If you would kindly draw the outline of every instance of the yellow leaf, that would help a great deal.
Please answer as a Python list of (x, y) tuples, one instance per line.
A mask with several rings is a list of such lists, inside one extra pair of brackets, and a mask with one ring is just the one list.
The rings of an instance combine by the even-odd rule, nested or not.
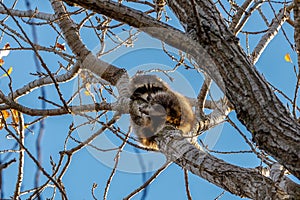
[(10, 113), (6, 110), (1, 110), (3, 111), (0, 111), (1, 112), (4, 119), (5, 121), (9, 116), (10, 118)]
[(18, 124), (19, 122), (19, 114), (17, 110), (11, 109), (12, 119), (14, 123)]
[(10, 67), (7, 72), (8, 73), (3, 74), (2, 77), (5, 77), (11, 74), (13, 70), (13, 67)]
[(289, 53), (285, 54), (284, 58), (286, 62), (288, 62), (292, 63), (292, 61)]
[(5, 122), (5, 121), (9, 116), (10, 118), (10, 113), (8, 111), (4, 110), (3, 110), (1, 111), (0, 112), (0, 130), (4, 128)]
[(92, 94), (87, 90), (85, 90), (84, 93), (86, 96), (90, 96)]

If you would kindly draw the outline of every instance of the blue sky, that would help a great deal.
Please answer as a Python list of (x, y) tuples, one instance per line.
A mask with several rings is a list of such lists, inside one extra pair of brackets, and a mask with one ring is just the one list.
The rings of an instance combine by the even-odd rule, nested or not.
[[(105, 165), (91, 153), (87, 149), (83, 149), (74, 155), (68, 171), (63, 179), (66, 190), (71, 199), (92, 199), (91, 192), (92, 184), (97, 182), (96, 196), (101, 199), (106, 182), (112, 169)], [(295, 77), (292, 64), (284, 61), (284, 55), (289, 52), (294, 63), (296, 63), (296, 56), (280, 31), (267, 48), (256, 65), (257, 69), (274, 85), (291, 97), (294, 91)], [(43, 167), (50, 173), (51, 172), (50, 155), (56, 163), (59, 157), (58, 152), (62, 150), (69, 126), (74, 119), (72, 115), (57, 117), (46, 118), (46, 129), (42, 142)], [(137, 69), (144, 69), (150, 66), (170, 66), (174, 65), (161, 51), (157, 49), (158, 45), (147, 48), (140, 49), (138, 44), (127, 53), (123, 52), (121, 56), (114, 58), (103, 58), (113, 62), (116, 66), (126, 68), (131, 74)], [(177, 200), (186, 199), (184, 185), (183, 170), (173, 163), (153, 182), (147, 192), (147, 199), (172, 199)], [(12, 65), (14, 69), (12, 74), (13, 82), (13, 88), (17, 89), (35, 78), (28, 73), (36, 71), (34, 65), (32, 52), (23, 51), (21, 52), (13, 52), (5, 58), (5, 63), (3, 67), (7, 69)], [(216, 136), (213, 132), (204, 133), (200, 139), (210, 138), (216, 142), (212, 149), (225, 151), (236, 150), (248, 150), (249, 148), (238, 133), (227, 124), (223, 124)], [(143, 183), (142, 174), (119, 171), (115, 174), (107, 199), (120, 199), (126, 196)], [(170, 83), (172, 88), (189, 96), (196, 95), (203, 80), (202, 76), (192, 70), (188, 71), (180, 69), (177, 75), (187, 82)], [(193, 199), (201, 199), (208, 200), (216, 198), (223, 190), (194, 175), (190, 174), (190, 187)], [(245, 167), (254, 167), (261, 164), (254, 154), (226, 155), (215, 155), (230, 163)], [(17, 163), (3, 171), (4, 193), (6, 198), (13, 194), (15, 182)], [(34, 182), (35, 167), (26, 154), (25, 161), (25, 173), (22, 190), (30, 189)], [(52, 36), (47, 26), (37, 27), (38, 35), (38, 41), (45, 46), (53, 45), (56, 38)], [(36, 90), (30, 95), (20, 98), (19, 102), (29, 107), (40, 107), (40, 102), (35, 98), (40, 95), (40, 91)], [(35, 153), (35, 144), (38, 128), (34, 127), (34, 134), (28, 132), (24, 144)], [(91, 50), (96, 49), (95, 39), (90, 32), (82, 31), (82, 39)], [(8, 149), (14, 144), (14, 140), (8, 140), (3, 129), (0, 133), (0, 149)], [(50, 68), (55, 69), (60, 58), (42, 52), (43, 57)], [(248, 30), (258, 30), (261, 25), (259, 16), (255, 15), (248, 23), (244, 29)], [(60, 86), (65, 98), (69, 98), (74, 87), (75, 81)], [(32, 9), (37, 2), (39, 11), (51, 12), (50, 3), (33, 1)], [(47, 98), (57, 101), (57, 95), (54, 91), (53, 86), (46, 86)], [(0, 82), (1, 90), (8, 94), (8, 79), (2, 78)], [(291, 26), (287, 24), (282, 27), (293, 43), (293, 34)], [(3, 46), (7, 41), (13, 47), (16, 43), (10, 37), (4, 36), (0, 44)], [(235, 118), (235, 112), (229, 115), (250, 138), (250, 134), (245, 129)], [(221, 199), (240, 199), (240, 198), (225, 192)], [(169, 14), (172, 19), (170, 23), (179, 28), (178, 22), (173, 15)], [(47, 189), (42, 198), (50, 197), (51, 189)], [(118, 124), (126, 130), (126, 119)], [(20, 1), (17, 8), (25, 10), (24, 4)], [(240, 37), (241, 46), (245, 45), (244, 37)], [(154, 39), (147, 38), (152, 45), (156, 43)], [(29, 121), (35, 119), (25, 115), (25, 120)], [(26, 31), (31, 37), (31, 29), (27, 26)], [(140, 199), (142, 194), (138, 194), (132, 199)], [(253, 44), (252, 49), (255, 44), (256, 37), (252, 37)], [(148, 172), (145, 177), (150, 177), (153, 172)], [(80, 132), (73, 135), (80, 139)], [(15, 154), (11, 154), (10, 159), (18, 156)], [(219, 95), (217, 88), (213, 94)], [(46, 179), (41, 175), (41, 183)], [(10, 24), (14, 26), (12, 20), (8, 20)], [(129, 152), (131, 147), (126, 147)], [(56, 199), (60, 199), (58, 194)]]

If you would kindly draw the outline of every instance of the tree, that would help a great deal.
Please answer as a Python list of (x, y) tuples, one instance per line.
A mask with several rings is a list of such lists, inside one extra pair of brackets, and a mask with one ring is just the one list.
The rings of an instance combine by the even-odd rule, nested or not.
[[(300, 80), (299, 70), (300, 64), (300, 28), (299, 1), (256, 1), (246, 0), (241, 5), (233, 1), (183, 1), (179, 0), (161, 1), (139, 1), (115, 2), (107, 0), (63, 0), (50, 0), (54, 14), (30, 9), (30, 2), (26, 1), (27, 9), (19, 10), (17, 0), (13, 3), (1, 3), (3, 42), (7, 37), (10, 42), (2, 50), (2, 80), (6, 79), (8, 85), (0, 91), (1, 107), (1, 127), (16, 144), (1, 152), (4, 158), (1, 164), (1, 175), (18, 163), (15, 169), (16, 181), (12, 196), (17, 199), (27, 195), (31, 198), (40, 197), (45, 189), (52, 187), (54, 192), (58, 189), (62, 199), (68, 199), (68, 188), (65, 188), (63, 178), (72, 165), (74, 155), (88, 146), (100, 152), (114, 151), (115, 157), (111, 173), (106, 183), (100, 183), (103, 188), (103, 199), (107, 198), (109, 188), (118, 166), (125, 145), (130, 145), (137, 149), (150, 150), (140, 145), (129, 132), (118, 127), (117, 122), (122, 116), (129, 113), (130, 89), (130, 79), (126, 62), (119, 66), (102, 60), (103, 56), (118, 48), (134, 46), (139, 33), (143, 32), (163, 42), (162, 49), (176, 64), (173, 72), (182, 66), (194, 73), (203, 73), (205, 77), (197, 98), (190, 100), (194, 107), (197, 121), (190, 137), (182, 137), (180, 131), (173, 127), (164, 127), (158, 134), (156, 140), (160, 151), (167, 159), (165, 164), (147, 181), (139, 188), (126, 197), (127, 199), (144, 189), (144, 198), (147, 191), (146, 187), (171, 163), (175, 163), (184, 169), (187, 198), (192, 199), (188, 185), (188, 171), (235, 195), (255, 199), (299, 199), (300, 189), (297, 182), (300, 176), (299, 142), (300, 138), (299, 111), (297, 103)], [(294, 31), (294, 42), (291, 42), (291, 49), (297, 54), (298, 64), (294, 66), (295, 85), (293, 95), (288, 95), (268, 82), (259, 70), (254, 66), (272, 39), (282, 30), (287, 41), (292, 40), (281, 27), (288, 22)], [(203, 144), (195, 144), (195, 139), (205, 131), (224, 121), (229, 124), (241, 134), (253, 153), (261, 163), (259, 167), (248, 168), (232, 164), (213, 155), (215, 152)], [(69, 124), (68, 133), (64, 133), (65, 141), (56, 141), (64, 145), (57, 159), (51, 157), (50, 165), (42, 163), (42, 140), (45, 136), (46, 118), (71, 114), (86, 120)], [(34, 78), (21, 87), (16, 87), (12, 69), (6, 69), (4, 62), (9, 52), (24, 52), (33, 51), (36, 72), (31, 72)], [(107, 130), (113, 134), (114, 139), (118, 139), (118, 149), (102, 149), (91, 143)], [(34, 184), (31, 188), (22, 189), (25, 161), (31, 162), (37, 167)], [(265, 30), (246, 31), (244, 28), (257, 12), (265, 23)], [(37, 98), (34, 89), (40, 89), (41, 107), (30, 108), (23, 103), (21, 97)], [(85, 31), (95, 34), (100, 47), (95, 54), (84, 41), (87, 36)], [(209, 99), (209, 92), (212, 82), (216, 83), (225, 96), (219, 100)], [(77, 139), (74, 132), (88, 124), (93, 124), (92, 133), (85, 138)], [(35, 144), (25, 144), (28, 130), (33, 130), (38, 123), (39, 127)], [(169, 8), (184, 28), (182, 29), (168, 22)], [(51, 32), (44, 44), (38, 40), (40, 28)], [(248, 47), (252, 36), (260, 39), (253, 49)], [(177, 56), (169, 52), (167, 47), (174, 47), (180, 51)], [(74, 83), (74, 79), (78, 80), (77, 88), (72, 92), (68, 83)], [(237, 38), (245, 37), (246, 45), (245, 51)], [(105, 46), (108, 40), (114, 41), (115, 47), (110, 49)], [(92, 197), (98, 196), (96, 192), (97, 184), (92, 187)], [(121, 31), (128, 34), (126, 39), (117, 36)], [(227, 114), (237, 116), (240, 125)], [(286, 54), (285, 59), (291, 64), (290, 54)], [(87, 105), (84, 100), (87, 97), (93, 101)], [(6, 198), (1, 184), (1, 198)], [(46, 97), (49, 86), (52, 91), (50, 96)], [(273, 15), (267, 13), (265, 6), (272, 11)], [(32, 38), (28, 33), (28, 26), (32, 31)], [(211, 113), (204, 112), (204, 108), (211, 109)], [(17, 154), (19, 158), (12, 157), (12, 152)], [(167, 74), (166, 70), (158, 69), (158, 71)], [(238, 151), (243, 156), (248, 152)], [(252, 141), (246, 135), (250, 133)], [(68, 47), (72, 52), (65, 51)], [(111, 102), (106, 100), (114, 97)], [(117, 89), (118, 96), (113, 89)], [(229, 19), (224, 18), (221, 13)]]

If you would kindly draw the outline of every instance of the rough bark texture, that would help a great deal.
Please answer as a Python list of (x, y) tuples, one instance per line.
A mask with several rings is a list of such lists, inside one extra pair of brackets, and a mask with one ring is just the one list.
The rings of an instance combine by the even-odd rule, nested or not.
[(197, 39), (202, 46), (209, 46), (206, 50), (214, 60), (224, 81), (225, 87), (225, 94), (234, 106), (239, 119), (247, 128), (252, 133), (254, 142), (262, 149), (270, 154), (296, 176), (300, 178), (300, 148), (299, 144), (300, 140), (300, 126), (292, 117), (268, 86), (265, 80), (256, 70), (249, 61), (233, 35), (223, 21), (220, 15), (211, 1), (197, 1), (171, 0), (167, 3), (174, 11), (180, 21), (186, 24), (186, 30), (193, 38)]
[[(168, 127), (166, 127), (161, 136), (157, 140), (161, 152), (165, 154), (170, 161), (173, 161), (180, 166), (218, 186), (228, 191), (241, 197), (247, 197), (253, 199), (263, 200), (268, 199), (297, 199), (300, 194), (299, 185), (295, 184), (289, 185), (284, 191), (274, 183), (271, 179), (260, 174), (256, 170), (239, 167), (230, 164), (209, 154), (189, 143), (187, 139), (182, 139), (179, 131)], [(291, 192), (288, 195), (287, 191)]]

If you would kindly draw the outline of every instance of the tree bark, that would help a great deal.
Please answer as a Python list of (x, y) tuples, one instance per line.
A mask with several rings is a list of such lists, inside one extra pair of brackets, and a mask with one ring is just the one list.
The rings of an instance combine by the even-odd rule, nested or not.
[(247, 128), (252, 134), (254, 142), (258, 145), (260, 149), (264, 150), (272, 156), (298, 178), (300, 178), (300, 148), (299, 144), (300, 140), (300, 125), (293, 118), (270, 88), (267, 83), (247, 58), (234, 36), (229, 30), (215, 6), (211, 1), (200, 1), (192, 0), (187, 3), (182, 0), (171, 0), (167, 3), (173, 10), (177, 16), (187, 27), (186, 31), (199, 41), (199, 45), (208, 46), (206, 49), (208, 54), (213, 58), (223, 79), (225, 86), (225, 94), (234, 106), (239, 119)]
[(268, 199), (298, 199), (300, 192), (300, 186), (286, 179), (287, 184), (283, 188), (279, 187), (269, 178), (264, 176), (258, 172), (258, 170), (244, 168), (235, 166), (213, 156), (202, 150), (197, 148), (186, 139), (182, 138), (180, 131), (174, 129), (174, 128), (167, 127), (161, 131), (162, 134), (156, 139), (160, 150), (166, 156), (169, 161), (173, 161), (180, 166), (218, 186), (228, 191), (241, 197), (246, 197), (259, 200)]

